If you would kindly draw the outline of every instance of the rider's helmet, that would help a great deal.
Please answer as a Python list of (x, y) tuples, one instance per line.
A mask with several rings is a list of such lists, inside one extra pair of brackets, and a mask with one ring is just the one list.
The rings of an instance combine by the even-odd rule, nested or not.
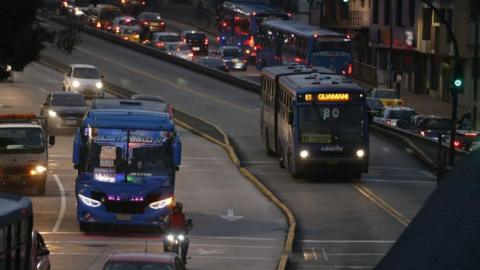
[(173, 212), (176, 213), (181, 213), (183, 209), (183, 204), (179, 202), (176, 202), (173, 208)]

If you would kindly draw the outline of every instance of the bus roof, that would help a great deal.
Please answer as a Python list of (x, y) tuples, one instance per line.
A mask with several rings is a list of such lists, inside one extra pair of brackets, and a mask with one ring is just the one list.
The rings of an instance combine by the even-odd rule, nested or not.
[(270, 20), (262, 23), (264, 25), (274, 29), (281, 30), (284, 32), (306, 37), (312, 37), (316, 36), (320, 37), (326, 37), (343, 38), (348, 40), (347, 35), (339, 33), (315, 26), (292, 20)]
[(149, 111), (166, 112), (168, 104), (164, 102), (157, 101), (151, 100), (144, 100), (142, 99), (138, 100), (120, 99), (114, 98), (116, 99), (97, 99), (91, 104), (90, 110), (105, 109), (121, 109), (132, 110), (141, 111), (139, 110)]
[(18, 219), (24, 216), (32, 214), (32, 204), (31, 200), (27, 197), (15, 195), (0, 193), (0, 227), (1, 227), (9, 223), (13, 220)]
[(288, 16), (288, 14), (281, 9), (275, 6), (270, 5), (265, 3), (253, 1), (239, 0), (241, 1), (230, 0), (232, 1), (226, 1), (223, 3), (223, 7), (237, 12), (246, 15), (253, 15), (253, 13), (260, 14), (282, 14)]
[(315, 91), (327, 91), (331, 90), (333, 92), (341, 90), (348, 90), (349, 92), (353, 92), (364, 93), (365, 91), (363, 88), (356, 84), (346, 77), (341, 75), (335, 75), (316, 73), (312, 73), (310, 74), (300, 74), (285, 76), (279, 79), (280, 84), (286, 85), (286, 88), (297, 93), (305, 93)]
[(174, 131), (175, 127), (173, 121), (171, 121), (168, 113), (152, 111), (119, 109), (98, 109), (89, 111), (83, 125), (98, 128), (108, 128), (131, 129), (157, 129), (167, 131)]
[(333, 71), (327, 68), (318, 66), (309, 67), (309, 66), (294, 64), (295, 65), (290, 65), (276, 66), (266, 67), (262, 69), (262, 76), (268, 77), (269, 78), (273, 80), (279, 75), (285, 74), (306, 73), (311, 73), (315, 72), (323, 74), (335, 74)]

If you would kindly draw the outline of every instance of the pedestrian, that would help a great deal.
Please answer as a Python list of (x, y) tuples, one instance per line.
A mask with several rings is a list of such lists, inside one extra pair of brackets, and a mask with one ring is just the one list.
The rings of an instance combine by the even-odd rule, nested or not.
[(397, 71), (394, 76), (394, 80), (395, 88), (397, 95), (398, 98), (400, 98), (401, 89), (401, 85), (402, 83), (403, 77), (401, 72)]

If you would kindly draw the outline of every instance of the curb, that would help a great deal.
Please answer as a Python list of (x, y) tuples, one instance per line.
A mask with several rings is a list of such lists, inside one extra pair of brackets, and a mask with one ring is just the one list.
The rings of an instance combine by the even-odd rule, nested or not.
[[(285, 270), (291, 253), (292, 253), (296, 230), (296, 221), (292, 211), (272, 192), (251, 172), (246, 168), (242, 166), (235, 149), (231, 143), (227, 133), (222, 129), (216, 125), (208, 121), (177, 109), (174, 110), (212, 127), (223, 136), (223, 142), (206, 133), (199, 130), (185, 122), (174, 118), (175, 123), (184, 128), (223, 148), (228, 154), (232, 162), (238, 169), (243, 176), (247, 179), (268, 199), (273, 202), (274, 205), (281, 210), (287, 220), (288, 228), (287, 234), (284, 243), (283, 249), (277, 265), (277, 270)], [(136, 93), (105, 81), (106, 88), (107, 91), (121, 97), (127, 98)], [(47, 57), (43, 57), (36, 62), (61, 73), (65, 72), (66, 69), (63, 64)]]

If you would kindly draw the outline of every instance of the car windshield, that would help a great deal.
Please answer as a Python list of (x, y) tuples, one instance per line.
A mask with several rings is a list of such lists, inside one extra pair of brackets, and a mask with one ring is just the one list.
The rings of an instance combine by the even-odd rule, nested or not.
[(242, 51), (240, 49), (234, 48), (236, 49), (226, 49), (223, 51), (223, 55), (226, 57), (242, 57), (243, 55)]
[(42, 131), (40, 128), (0, 128), (0, 153), (7, 154), (30, 153), (43, 153), (45, 147), (44, 144), (44, 139)]
[(158, 262), (154, 262), (130, 261), (110, 261), (105, 265), (104, 270), (173, 270), (174, 268), (170, 264)]
[(430, 119), (427, 124), (426, 127), (427, 130), (449, 130), (451, 127), (451, 121), (448, 119)]
[(93, 68), (74, 68), (73, 72), (73, 76), (74, 78), (91, 79), (99, 79), (100, 77), (100, 76), (97, 69)]
[(51, 105), (56, 106), (86, 106), (85, 100), (83, 96), (79, 95), (65, 95), (61, 94), (63, 95), (53, 95), (51, 103)]
[(201, 33), (186, 33), (185, 36), (186, 39), (189, 40), (204, 40), (206, 38), (205, 34)]
[(119, 10), (102, 10), (100, 14), (100, 20), (106, 20), (110, 21), (117, 17), (118, 17), (122, 15)]
[(363, 107), (359, 105), (307, 105), (298, 107), (298, 124), (300, 133), (299, 135), (301, 143), (360, 143), (362, 140), (363, 132), (362, 128), (363, 124), (362, 114), (363, 116)]
[(142, 13), (139, 17), (141, 18), (139, 19), (150, 20), (160, 20), (161, 18), (159, 14), (155, 13)]
[(157, 41), (170, 42), (180, 42), (181, 40), (179, 36), (173, 35), (160, 35), (156, 37), (157, 39)]
[(391, 111), (390, 111), (387, 118), (390, 119), (396, 119), (407, 120), (411, 118), (415, 113), (413, 110), (393, 110)]
[(386, 99), (394, 99), (398, 98), (398, 97), (395, 91), (391, 90), (376, 90), (375, 93), (375, 98)]
[(91, 131), (91, 139), (88, 145), (87, 172), (93, 173), (94, 178), (101, 178), (101, 181), (109, 182), (144, 183), (147, 177), (170, 176), (173, 174), (172, 143), (171, 132), (166, 132), (155, 130), (130, 130), (95, 128), (87, 129), (87, 133)]

